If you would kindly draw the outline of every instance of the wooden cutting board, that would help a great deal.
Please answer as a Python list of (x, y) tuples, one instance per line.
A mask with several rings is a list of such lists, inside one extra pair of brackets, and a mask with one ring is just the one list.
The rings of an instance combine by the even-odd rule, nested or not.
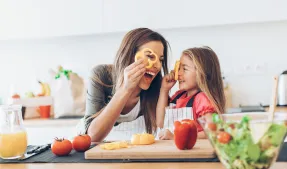
[(193, 149), (189, 150), (178, 150), (175, 145), (173, 140), (157, 140), (153, 145), (147, 145), (131, 146), (128, 148), (119, 149), (115, 150), (104, 150), (99, 147), (101, 146), (97, 146), (85, 152), (85, 159), (165, 159), (188, 158), (215, 158), (215, 153), (209, 141), (205, 139), (201, 139), (197, 140), (196, 144)]

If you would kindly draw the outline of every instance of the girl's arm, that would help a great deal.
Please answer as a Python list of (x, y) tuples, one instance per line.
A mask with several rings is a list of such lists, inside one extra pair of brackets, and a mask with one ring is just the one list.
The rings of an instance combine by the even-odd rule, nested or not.
[(201, 131), (199, 132), (198, 133), (198, 137), (196, 138), (201, 139), (206, 139), (207, 138), (204, 132), (205, 131)]
[[(209, 113), (205, 113), (205, 116), (204, 114), (207, 123), (213, 122), (212, 121), (212, 113), (213, 113), (215, 112), (211, 112)], [(199, 133), (198, 131), (198, 139), (207, 139), (207, 137), (204, 131), (200, 131)]]
[(165, 109), (168, 105), (169, 92), (171, 88), (175, 85), (176, 81), (174, 79), (174, 73), (172, 70), (171, 72), (163, 77), (161, 85), (160, 93), (156, 109), (156, 121), (157, 127), (162, 128), (163, 128), (165, 115)]
[(165, 127), (163, 126), (164, 124), (165, 113), (165, 109), (168, 105), (169, 91), (169, 90), (162, 89), (161, 88), (160, 93), (156, 109), (156, 121), (157, 127), (161, 128)]

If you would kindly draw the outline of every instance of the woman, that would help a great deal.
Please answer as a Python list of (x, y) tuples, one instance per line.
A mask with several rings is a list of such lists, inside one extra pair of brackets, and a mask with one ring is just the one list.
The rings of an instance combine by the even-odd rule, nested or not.
[[(162, 68), (165, 75), (168, 73), (167, 64), (168, 42), (158, 33), (146, 28), (139, 28), (128, 32), (123, 39), (115, 59), (114, 65), (100, 65), (94, 68), (92, 72), (92, 76), (89, 83), (87, 94), (86, 113), (83, 119), (84, 124), (81, 133), (88, 133), (91, 137), (93, 141), (101, 141), (108, 135), (112, 128), (122, 122), (133, 121), (143, 114), (146, 132), (151, 133), (155, 132), (156, 128), (156, 106), (161, 85), (162, 75)], [(135, 54), (145, 48), (149, 48), (159, 57), (156, 57), (150, 53), (147, 56), (151, 59), (156, 59), (156, 61), (151, 68), (147, 68), (146, 62), (142, 58), (136, 61), (135, 60)]]

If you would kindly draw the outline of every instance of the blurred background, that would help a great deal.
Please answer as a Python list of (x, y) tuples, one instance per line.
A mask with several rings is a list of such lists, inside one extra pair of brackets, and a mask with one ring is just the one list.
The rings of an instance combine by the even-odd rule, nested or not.
[[(51, 78), (48, 69), (56, 69), (60, 65), (78, 74), (86, 84), (91, 69), (96, 65), (112, 63), (123, 37), (129, 30), (140, 27), (146, 27), (158, 31), (169, 41), (171, 48), (169, 64), (171, 69), (185, 48), (206, 45), (212, 47), (219, 57), (225, 84), (225, 89), (229, 108), (236, 108), (240, 106), (260, 107), (269, 105), (271, 95), (272, 79), (273, 75), (280, 75), (287, 67), (287, 0), (243, 0), (239, 1), (221, 0), (203, 0), (199, 1), (193, 0), (120, 0), (51, 0), (47, 1), (29, 0), (22, 1), (14, 0), (0, 0), (0, 7), (0, 99), (0, 103), (4, 104), (15, 92), (22, 97), (28, 97), (27, 92), (39, 93), (42, 89), (37, 80), (48, 82)], [(171, 91), (177, 91), (177, 85)]]
[(89, 72), (91, 68), (99, 64), (112, 63), (116, 52), (125, 33), (130, 30), (139, 27), (147, 27), (160, 32), (169, 42), (171, 46), (171, 57), (170, 68), (172, 68), (175, 60), (179, 58), (182, 51), (187, 48), (196, 46), (207, 45), (214, 49), (220, 60), (222, 71), (231, 88), (233, 106), (255, 104), (269, 105), (272, 74), (278, 74), (287, 69), (287, 14), (286, 10), (287, 2), (283, 0), (256, 0), (252, 1), (204, 0), (200, 1), (192, 0), (167, 1), (163, 0), (140, 0), (136, 1), (130, 0), (86, 0), (82, 1), (76, 0), (60, 0), (40, 1), (35, 0), (15, 1), (1, 0), (0, 5), (0, 75), (1, 79), (0, 88), (0, 95), (3, 103), (12, 91), (11, 86), (21, 94), (31, 90), (39, 90), (35, 79), (48, 79), (48, 68), (55, 68), (59, 65), (76, 72), (86, 80), (89, 76)]

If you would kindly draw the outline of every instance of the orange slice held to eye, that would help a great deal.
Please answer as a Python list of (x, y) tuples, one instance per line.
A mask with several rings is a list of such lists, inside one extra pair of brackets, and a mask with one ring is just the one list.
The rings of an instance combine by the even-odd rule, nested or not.
[(180, 61), (176, 61), (174, 69), (174, 73), (175, 75), (174, 79), (177, 80), (178, 80), (178, 74), (180, 63)]
[[(151, 68), (153, 65), (154, 64), (157, 62), (158, 58), (157, 54), (155, 54), (152, 50), (148, 48), (144, 48), (143, 50), (137, 52), (135, 56), (135, 61), (136, 61), (140, 58), (144, 58), (146, 63), (149, 64), (145, 67), (147, 68)], [(153, 54), (154, 58), (152, 59), (147, 56), (152, 56)], [(145, 54), (148, 52), (150, 54)]]

